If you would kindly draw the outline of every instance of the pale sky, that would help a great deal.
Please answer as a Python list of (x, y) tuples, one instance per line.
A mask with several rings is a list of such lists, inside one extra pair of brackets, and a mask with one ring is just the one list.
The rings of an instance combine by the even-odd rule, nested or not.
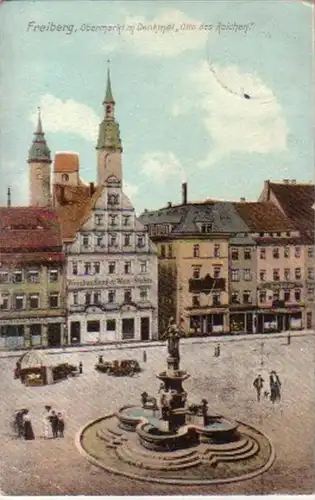
[[(234, 199), (244, 196), (249, 199), (257, 199), (265, 179), (295, 178), (301, 180), (312, 180), (314, 165), (314, 106), (312, 78), (312, 8), (298, 0), (203, 1), (77, 1), (25, 1), (4, 3), (0, 7), (1, 22), (0, 61), (1, 120), (0, 135), (0, 203), (5, 203), (7, 187), (11, 186), (13, 204), (28, 204), (28, 165), (26, 161), (35, 128), (38, 105), (42, 110), (42, 121), (48, 145), (53, 155), (56, 151), (73, 151), (79, 153), (81, 176), (87, 183), (96, 179), (96, 143), (99, 124), (103, 116), (102, 103), (105, 91), (107, 59), (111, 60), (112, 89), (116, 103), (116, 116), (120, 126), (123, 149), (123, 168), (126, 190), (138, 211), (157, 208), (170, 201), (179, 202), (182, 180), (188, 180), (188, 196), (191, 201), (208, 197)], [(49, 28), (52, 24), (69, 26), (65, 31), (34, 30), (35, 24)], [(143, 30), (155, 24), (172, 27), (166, 32)], [(86, 31), (87, 26), (116, 26), (110, 31)]]

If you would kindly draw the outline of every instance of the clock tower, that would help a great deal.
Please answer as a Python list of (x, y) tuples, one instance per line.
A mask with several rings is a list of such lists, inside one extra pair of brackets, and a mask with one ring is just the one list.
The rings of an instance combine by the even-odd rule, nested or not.
[(121, 157), (122, 149), (119, 126), (115, 119), (115, 102), (113, 98), (111, 86), (110, 72), (108, 68), (106, 92), (103, 103), (104, 107), (104, 118), (99, 127), (99, 131), (98, 140), (96, 148), (98, 155), (97, 161), (98, 165), (98, 185), (102, 185), (106, 183), (107, 179), (114, 176), (119, 182), (122, 182), (122, 178)]
[(31, 206), (49, 206), (51, 203), (51, 184), (50, 180), (51, 174), (51, 162), (50, 151), (47, 145), (42, 127), (40, 111), (39, 110), (37, 127), (32, 144), (29, 151), (28, 161), (29, 167), (29, 179), (30, 197), (29, 202)]

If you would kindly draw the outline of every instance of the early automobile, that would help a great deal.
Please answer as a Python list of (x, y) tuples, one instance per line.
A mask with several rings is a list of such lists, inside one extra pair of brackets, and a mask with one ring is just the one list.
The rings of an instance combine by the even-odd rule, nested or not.
[(95, 366), (96, 370), (106, 373), (110, 375), (119, 376), (132, 376), (136, 373), (140, 373), (141, 369), (138, 361), (134, 360), (114, 360), (112, 361), (98, 362)]

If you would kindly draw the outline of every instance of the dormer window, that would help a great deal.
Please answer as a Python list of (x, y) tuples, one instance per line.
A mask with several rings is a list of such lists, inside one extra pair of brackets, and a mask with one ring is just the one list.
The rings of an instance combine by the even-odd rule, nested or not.
[(68, 182), (69, 180), (69, 175), (67, 174), (62, 174), (62, 181), (64, 182)]
[(212, 231), (212, 224), (202, 224), (201, 227), (201, 232), (204, 233), (208, 233)]
[(89, 245), (89, 236), (85, 235), (82, 240), (83, 244), (84, 247), (88, 247)]
[(119, 203), (119, 195), (117, 194), (109, 194), (108, 196), (108, 200), (107, 200), (109, 205), (118, 205)]

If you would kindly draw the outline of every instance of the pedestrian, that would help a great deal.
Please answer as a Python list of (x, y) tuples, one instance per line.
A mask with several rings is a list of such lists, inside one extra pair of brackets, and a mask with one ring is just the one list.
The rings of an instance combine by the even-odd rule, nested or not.
[(145, 363), (147, 360), (147, 355), (145, 349), (143, 352), (143, 362)]
[(64, 429), (65, 427), (64, 418), (61, 412), (58, 412), (57, 416), (58, 422), (57, 429), (57, 433), (59, 436), (60, 437), (64, 437)]
[(52, 432), (53, 438), (57, 438), (58, 436), (58, 419), (57, 415), (55, 411), (51, 411), (51, 414), (50, 419)]
[(220, 357), (221, 349), (220, 342), (217, 346), (217, 357)]
[(20, 409), (15, 412), (14, 419), (14, 428), (18, 438), (19, 438), (23, 437), (24, 433), (24, 424), (23, 420), (24, 412), (26, 410)]
[(261, 398), (261, 392), (263, 387), (264, 381), (264, 380), (260, 374), (259, 374), (257, 378), (254, 380), (253, 385), (255, 387), (257, 394), (257, 401), (260, 402)]
[(281, 399), (281, 382), (279, 377), (277, 373), (274, 370), (275, 384), (275, 397), (276, 401), (280, 401)]
[(44, 434), (44, 438), (47, 439), (51, 438), (52, 437), (51, 426), (51, 406), (47, 405), (45, 407), (45, 413), (43, 418)]
[(101, 355), (99, 355), (98, 362), (100, 364), (104, 363), (103, 362), (103, 356)]
[(79, 365), (79, 373), (82, 374), (83, 372), (83, 364), (80, 360)]
[(289, 331), (287, 338), (287, 345), (290, 345), (291, 343), (291, 334)]
[(273, 404), (276, 401), (277, 397), (277, 382), (276, 373), (275, 371), (271, 371), (269, 376), (270, 392), (270, 400)]
[(33, 440), (36, 438), (35, 437), (32, 426), (31, 420), (29, 414), (29, 410), (25, 408), (23, 416), (24, 434), (24, 439), (27, 440)]

